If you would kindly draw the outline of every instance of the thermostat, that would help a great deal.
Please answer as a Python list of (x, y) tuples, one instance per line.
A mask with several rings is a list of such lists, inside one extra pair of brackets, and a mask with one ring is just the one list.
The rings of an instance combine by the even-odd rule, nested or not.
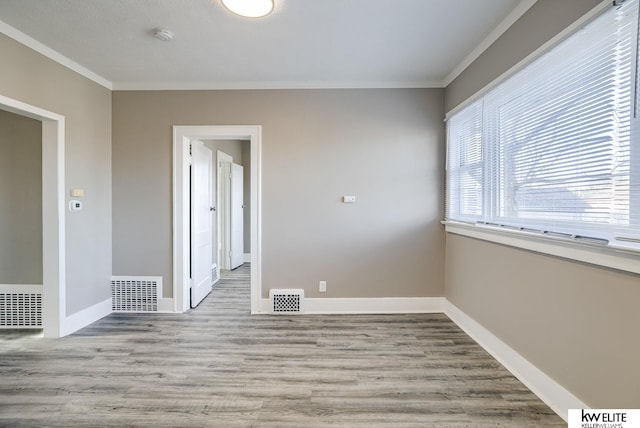
[(82, 202), (78, 200), (71, 200), (69, 203), (69, 207), (70, 211), (77, 211), (82, 210)]

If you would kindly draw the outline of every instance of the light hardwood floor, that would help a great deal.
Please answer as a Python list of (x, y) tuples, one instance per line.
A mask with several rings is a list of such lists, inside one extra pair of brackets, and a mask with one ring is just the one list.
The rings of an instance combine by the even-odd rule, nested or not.
[(330, 425), (344, 427), (566, 427), (564, 422), (443, 314), (406, 315), (249, 316), (249, 266), (243, 266), (225, 277), (199, 307), (185, 314), (114, 314), (68, 337), (57, 340), (37, 338), (25, 332), (0, 332), (0, 426), (94, 427), (109, 426), (180, 427), (317, 427)]

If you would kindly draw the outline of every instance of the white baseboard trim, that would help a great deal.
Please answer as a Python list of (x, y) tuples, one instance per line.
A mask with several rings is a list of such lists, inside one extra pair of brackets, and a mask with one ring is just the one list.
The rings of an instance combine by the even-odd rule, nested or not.
[(244, 253), (243, 260), (246, 263), (250, 263), (251, 261), (251, 254), (249, 253)]
[(386, 314), (409, 313), (440, 313), (444, 311), (445, 298), (440, 297), (420, 298), (415, 297), (413, 298), (311, 298), (305, 299), (305, 312), (308, 314)]
[(111, 297), (92, 306), (66, 317), (63, 324), (63, 331), (61, 332), (61, 336), (65, 336), (75, 332), (112, 313), (112, 300)]
[(158, 301), (158, 312), (167, 313), (174, 313), (176, 312), (174, 304), (174, 299), (172, 298), (159, 298)]
[[(387, 314), (410, 313), (440, 313), (444, 312), (445, 298), (439, 297), (431, 297), (421, 298), (416, 297), (412, 298), (305, 298), (304, 302), (305, 314)], [(269, 299), (261, 299), (260, 304), (260, 313), (270, 314)]]
[(446, 300), (445, 307), (445, 314), (517, 378), (561, 417), (568, 422), (568, 409), (588, 408), (588, 406), (502, 341), (488, 330), (467, 315), (450, 302)]
[(0, 284), (0, 293), (28, 293), (43, 294), (43, 284)]

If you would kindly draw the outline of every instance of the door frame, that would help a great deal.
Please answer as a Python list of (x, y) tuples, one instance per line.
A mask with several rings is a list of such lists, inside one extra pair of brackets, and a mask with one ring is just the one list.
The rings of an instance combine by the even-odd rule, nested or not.
[(224, 181), (225, 177), (225, 168), (222, 167), (221, 163), (233, 163), (233, 157), (221, 150), (217, 150), (216, 157), (216, 186), (217, 196), (216, 194), (218, 216), (217, 217), (217, 240), (216, 244), (218, 259), (218, 264), (221, 269), (229, 270), (230, 262), (226, 254), (228, 250), (226, 223), (228, 223), (228, 208), (230, 196), (226, 193), (229, 191)]
[(44, 337), (53, 338), (61, 337), (67, 334), (65, 327), (66, 315), (66, 274), (65, 257), (66, 253), (65, 230), (65, 217), (66, 213), (64, 183), (65, 129), (65, 117), (60, 115), (20, 101), (0, 95), (0, 109), (23, 116), (42, 121), (42, 220), (43, 258), (42, 311), (43, 333)]
[[(244, 263), (244, 190), (244, 170), (243, 166), (232, 162), (229, 166), (229, 203), (228, 207), (229, 215), (225, 227), (225, 234), (227, 238), (227, 244), (228, 269), (236, 269)], [(242, 196), (239, 207), (236, 199), (238, 195), (238, 189)], [(241, 239), (238, 243), (237, 234), (242, 234)], [(237, 226), (238, 214), (240, 218), (240, 227)], [(235, 244), (239, 244), (242, 251), (239, 251)], [(238, 179), (236, 174), (240, 173)]]
[(189, 268), (189, 177), (189, 143), (192, 139), (211, 140), (249, 140), (251, 149), (250, 162), (250, 178), (251, 204), (250, 217), (251, 229), (250, 233), (251, 241), (251, 313), (259, 313), (259, 304), (262, 291), (261, 262), (261, 137), (262, 126), (257, 125), (229, 126), (182, 126), (174, 125), (173, 130), (173, 286), (174, 308), (175, 312), (184, 312), (190, 309), (189, 300), (190, 287)]

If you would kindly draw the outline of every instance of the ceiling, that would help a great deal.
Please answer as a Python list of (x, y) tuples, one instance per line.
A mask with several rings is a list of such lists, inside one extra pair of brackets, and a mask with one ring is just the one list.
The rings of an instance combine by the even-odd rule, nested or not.
[[(0, 5), (0, 31), (113, 89), (183, 89), (357, 87), (443, 87), (530, 7), (537, 0), (276, 0), (275, 11), (263, 19), (248, 19), (233, 15), (217, 0), (1, 0)], [(159, 26), (174, 33), (173, 41), (166, 42), (153, 38), (152, 31)]]

